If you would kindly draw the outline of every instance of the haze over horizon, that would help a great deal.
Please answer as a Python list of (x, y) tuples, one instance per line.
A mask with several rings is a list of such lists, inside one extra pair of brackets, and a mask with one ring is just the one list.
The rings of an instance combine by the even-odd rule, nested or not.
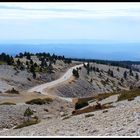
[[(1, 47), (0, 52), (5, 51), (10, 51), (6, 48), (2, 48), (5, 47), (1, 44), (8, 44), (12, 46), (14, 44), (21, 44), (21, 45), (25, 51), (27, 47), (24, 48), (23, 44), (31, 44), (30, 49), (28, 50), (34, 51), (34, 47), (33, 44), (58, 44), (56, 45), (51, 45), (55, 48), (47, 47), (43, 47), (39, 49), (38, 45), (38, 50), (44, 51), (48, 50), (55, 53), (60, 53), (64, 55), (71, 56), (96, 58), (124, 60), (125, 59), (136, 60), (140, 60), (139, 51), (140, 53), (140, 3), (20, 3), (9, 3), (0, 3), (0, 30), (1, 32), (0, 37), (0, 41)], [(20, 49), (18, 45), (15, 47), (11, 48), (11, 51), (15, 52)], [(60, 48), (60, 43), (65, 44)], [(69, 44), (74, 44), (71, 49)]]

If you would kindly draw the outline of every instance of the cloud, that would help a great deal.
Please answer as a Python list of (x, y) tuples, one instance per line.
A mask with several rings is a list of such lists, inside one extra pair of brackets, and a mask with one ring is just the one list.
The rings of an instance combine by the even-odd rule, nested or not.
[(24, 7), (17, 6), (5, 5), (0, 5), (0, 9), (4, 9), (7, 10), (5, 9), (18, 10), (23, 10), (28, 11), (32, 10), (32, 11), (36, 10), (41, 11), (48, 11), (63, 12), (85, 12), (89, 10), (79, 9), (75, 9), (71, 8), (70, 10), (70, 8), (68, 9), (64, 8), (66, 9), (62, 8), (40, 8), (42, 7), (37, 8), (31, 7), (29, 8), (24, 6)]
[(136, 3), (127, 4), (129, 3), (123, 4), (125, 3), (114, 3), (116, 4), (110, 3), (64, 3), (21, 3), (23, 4), (17, 3), (4, 3), (0, 4), (0, 19), (40, 19), (59, 18), (85, 18), (83, 19), (90, 18), (103, 18), (122, 17), (133, 17), (135, 18), (140, 17), (140, 4), (138, 3), (134, 4)]

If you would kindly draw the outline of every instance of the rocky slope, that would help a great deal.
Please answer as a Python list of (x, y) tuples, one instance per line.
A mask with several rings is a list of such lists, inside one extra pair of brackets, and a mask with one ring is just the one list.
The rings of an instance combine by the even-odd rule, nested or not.
[(56, 119), (61, 116), (61, 112), (63, 114), (70, 114), (73, 109), (73, 105), (70, 103), (66, 101), (59, 99), (53, 99), (53, 102), (48, 103), (50, 104), (36, 105), (37, 104), (32, 105), (23, 103), (19, 103), (15, 105), (0, 105), (0, 131), (4, 129), (10, 129), (20, 124), (24, 121), (24, 114), (25, 110), (29, 107), (30, 109), (34, 111), (34, 115), (38, 116), (41, 121), (53, 119)]
[[(53, 119), (45, 119), (39, 124), (20, 129), (14, 130), (13, 129), (9, 130), (4, 130), (0, 132), (0, 135), (7, 136), (140, 136), (140, 122), (139, 124), (140, 118), (140, 97), (135, 98), (135, 100), (131, 101), (126, 101), (116, 102), (117, 96), (115, 95), (116, 96), (109, 97), (102, 101), (102, 103), (108, 103), (106, 102), (115, 101), (111, 104), (115, 107), (109, 109), (105, 111), (101, 110), (89, 113), (70, 117), (70, 118), (63, 120), (62, 117), (57, 117), (57, 119), (51, 118)], [(88, 114), (92, 115), (90, 117), (86, 117), (87, 115)]]
[[(113, 66), (105, 65), (93, 63), (92, 64), (91, 62), (90, 67), (94, 67), (99, 69), (99, 71), (90, 71), (88, 75), (87, 72), (86, 68), (82, 67), (81, 71), (80, 69), (79, 71), (79, 75), (80, 75), (78, 79), (75, 79), (68, 82), (53, 89), (54, 92), (53, 93), (63, 97), (86, 97), (96, 95), (94, 94), (113, 92), (123, 90), (128, 90), (131, 88), (140, 86), (140, 81), (138, 80), (136, 80), (136, 75), (137, 73), (140, 78), (140, 73), (135, 71), (132, 71), (132, 73), (134, 74), (130, 75), (130, 71), (129, 69), (118, 67), (120, 68)], [(109, 75), (108, 72), (110, 68), (110, 71), (113, 71), (113, 76)], [(124, 75), (124, 74), (125, 70), (127, 74), (127, 78), (125, 80)]]
[[(52, 81), (60, 77), (71, 65), (67, 64), (66, 64), (61, 60), (57, 60), (55, 64), (52, 64), (54, 73), (40, 72), (36, 72), (37, 77), (34, 79), (31, 72), (30, 72), (26, 69), (21, 70), (9, 65), (5, 64), (0, 65), (0, 92), (3, 93), (8, 90), (11, 90), (13, 86), (16, 90), (17, 90), (21, 91), (26, 90), (36, 85), (40, 85), (39, 84)], [(39, 59), (35, 56), (32, 56), (31, 59), (32, 59), (34, 63), (40, 64), (40, 63)], [(23, 58), (21, 58), (20, 61), (25, 64), (27, 60), (25, 57)], [(16, 61), (19, 59), (15, 58), (15, 62)]]

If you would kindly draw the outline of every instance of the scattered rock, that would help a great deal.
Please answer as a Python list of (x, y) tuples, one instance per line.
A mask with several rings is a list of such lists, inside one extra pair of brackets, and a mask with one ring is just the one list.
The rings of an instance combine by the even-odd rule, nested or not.
[(85, 118), (91, 117), (95, 115), (93, 114), (89, 114), (85, 115)]
[(44, 119), (51, 119), (53, 117), (50, 115), (45, 115), (41, 118)]
[(62, 117), (66, 115), (65, 114), (64, 112), (60, 112), (60, 116)]
[(49, 110), (48, 109), (44, 109), (45, 112), (49, 112)]
[(103, 113), (109, 112), (108, 111), (108, 110), (104, 110)]

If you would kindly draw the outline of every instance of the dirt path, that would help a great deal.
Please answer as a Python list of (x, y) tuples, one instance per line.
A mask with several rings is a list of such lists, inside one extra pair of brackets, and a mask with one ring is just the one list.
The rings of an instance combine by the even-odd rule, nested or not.
[[(42, 84), (38, 86), (36, 86), (28, 90), (28, 92), (37, 92), (41, 94), (47, 95), (50, 94), (46, 91), (49, 91), (47, 90), (54, 87), (58, 85), (59, 84), (63, 83), (67, 81), (71, 78), (73, 69), (75, 69), (83, 66), (83, 64), (79, 64), (81, 65), (77, 65), (75, 66), (70, 68), (63, 76), (58, 79), (51, 82), (50, 82), (43, 84)], [(65, 99), (69, 101), (72, 101), (72, 99), (64, 98), (61, 99)]]

